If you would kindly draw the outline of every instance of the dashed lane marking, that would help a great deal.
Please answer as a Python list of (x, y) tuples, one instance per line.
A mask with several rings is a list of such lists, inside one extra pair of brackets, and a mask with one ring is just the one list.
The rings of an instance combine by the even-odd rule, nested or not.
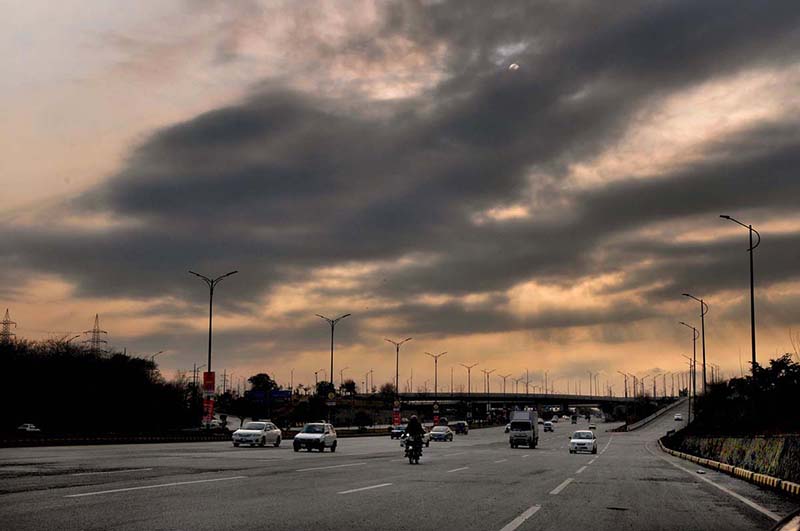
[(553, 495), (557, 495), (558, 494), (568, 486), (574, 479), (575, 478), (568, 478), (549, 493), (549, 494)]
[(505, 462), (509, 460), (506, 459), (502, 459), (500, 460), (494, 461), (495, 464)]
[(541, 509), (541, 505), (534, 505), (526, 510), (513, 520), (503, 527), (500, 531), (513, 531), (523, 524), (526, 520), (532, 516)]
[(583, 472), (587, 467), (587, 465), (583, 466), (576, 471), (575, 474), (579, 474)]
[(139, 468), (137, 469), (129, 469), (108, 471), (88, 472), (78, 473), (74, 473), (70, 476), (85, 476), (107, 474), (114, 474), (135, 472), (144, 471), (150, 471), (154, 468)]
[(234, 477), (229, 477), (179, 482), (133, 487), (91, 492), (79, 494), (67, 495), (63, 497), (67, 498), (74, 498), (131, 491), (177, 486), (195, 484), (215, 482), (228, 481), (240, 479), (244, 479), (248, 476), (232, 476)]
[(347, 490), (338, 492), (337, 494), (347, 494), (364, 491), (374, 489), (380, 488), (392, 485), (392, 483), (382, 483), (384, 484), (379, 484), (365, 487)]
[(447, 473), (457, 472), (458, 471), (466, 470), (470, 467), (459, 467), (461, 468), (451, 469), (453, 470), (448, 470)]
[(606, 451), (610, 445), (613, 439), (613, 436), (611, 436), (603, 449), (600, 453), (601, 454), (605, 453)]
[(302, 472), (322, 470), (329, 469), (342, 468), (346, 467), (361, 466), (367, 464), (364, 462), (360, 462), (358, 463), (354, 463), (335, 465), (318, 467), (306, 468), (295, 470), (298, 472)]

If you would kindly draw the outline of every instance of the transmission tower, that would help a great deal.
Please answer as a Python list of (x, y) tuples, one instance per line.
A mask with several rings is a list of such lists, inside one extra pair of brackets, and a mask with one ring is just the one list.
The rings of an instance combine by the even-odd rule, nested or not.
[(0, 331), (0, 343), (10, 342), (15, 335), (11, 330), (12, 325), (16, 328), (17, 323), (11, 320), (10, 317), (9, 311), (7, 308), (5, 314), (2, 324), (2, 331)]
[(101, 330), (99, 323), (99, 314), (96, 314), (93, 329), (82, 333), (90, 335), (89, 339), (85, 340), (84, 343), (89, 345), (89, 349), (92, 354), (100, 354), (105, 353), (105, 347), (101, 346), (107, 344), (106, 340), (102, 338), (101, 334), (107, 334), (107, 331)]

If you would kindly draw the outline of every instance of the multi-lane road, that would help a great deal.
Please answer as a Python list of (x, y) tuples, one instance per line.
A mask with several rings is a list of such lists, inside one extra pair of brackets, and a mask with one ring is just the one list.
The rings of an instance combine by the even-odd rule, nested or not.
[(408, 465), (396, 440), (380, 437), (340, 439), (337, 453), (295, 453), (286, 441), (280, 448), (234, 448), (226, 443), (209, 443), (0, 449), (0, 526), (5, 529), (284, 529), (288, 530), (355, 529), (449, 530), (604, 529), (736, 530), (769, 529), (775, 518), (789, 513), (795, 505), (790, 499), (711, 471), (699, 475), (697, 466), (662, 453), (655, 443), (657, 437), (676, 424), (670, 413), (634, 433), (605, 433), (606, 424), (598, 424), (599, 454), (570, 455), (566, 447), (574, 424), (558, 423), (554, 433), (541, 433), (538, 449), (510, 449), (502, 428), (475, 430), (451, 443), (433, 443), (425, 451), (420, 465)]

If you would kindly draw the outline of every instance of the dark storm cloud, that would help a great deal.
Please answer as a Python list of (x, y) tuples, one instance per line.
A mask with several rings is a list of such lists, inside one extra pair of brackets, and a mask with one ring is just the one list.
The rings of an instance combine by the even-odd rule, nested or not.
[[(123, 170), (71, 205), (77, 212), (102, 212), (138, 222), (131, 227), (84, 234), (38, 228), (5, 233), (5, 252), (31, 270), (57, 273), (76, 283), (81, 294), (146, 298), (168, 294), (203, 302), (203, 286), (184, 272), (191, 267), (209, 275), (240, 268), (240, 276), (227, 280), (220, 304), (245, 308), (284, 281), (327, 281), (309, 274), (318, 267), (365, 262), (390, 262), (411, 254), (425, 258), (408, 267), (393, 267), (362, 279), (369, 293), (400, 298), (404, 305), (394, 314), (422, 333), (459, 333), (586, 325), (647, 318), (653, 311), (635, 305), (620, 315), (577, 311), (524, 321), (491, 307), (475, 310), (427, 307), (412, 302), (417, 293), (496, 293), (530, 278), (567, 285), (584, 276), (627, 270), (630, 264), (648, 259), (659, 264), (630, 275), (624, 289), (649, 288), (656, 301), (685, 286), (716, 290), (737, 286), (741, 279), (721, 264), (734, 264), (727, 240), (703, 247), (646, 241), (629, 235), (650, 224), (738, 210), (777, 212), (795, 207), (800, 188), (793, 169), (799, 167), (797, 123), (770, 124), (721, 142), (709, 159), (652, 179), (629, 179), (588, 190), (562, 190), (557, 184), (568, 164), (590, 160), (619, 139), (635, 113), (680, 89), (750, 68), (797, 62), (800, 48), (800, 9), (795, 2), (757, 2), (732, 6), (727, 2), (679, 2), (606, 6), (546, 4), (440, 3), (425, 7), (409, 3), (390, 9), (383, 30), (423, 44), (446, 44), (448, 76), (440, 85), (413, 98), (386, 104), (320, 97), (278, 88), (264, 88), (241, 103), (221, 108), (157, 132), (132, 152)], [(519, 200), (528, 190), (528, 176), (534, 171), (549, 174), (553, 182), (538, 191), (539, 204), (565, 205), (561, 216), (476, 225), (472, 218), (480, 211)], [(797, 277), (793, 268), (777, 265), (759, 274), (765, 284)], [(508, 61), (497, 60), (499, 48), (524, 43)], [(776, 262), (787, 263), (784, 245), (771, 249)], [(524, 66), (513, 73), (504, 67), (512, 59)], [(797, 241), (796, 235), (783, 238), (786, 245)]]

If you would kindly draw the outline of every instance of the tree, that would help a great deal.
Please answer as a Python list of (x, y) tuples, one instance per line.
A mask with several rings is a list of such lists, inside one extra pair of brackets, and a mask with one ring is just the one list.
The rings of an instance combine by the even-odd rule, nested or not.
[(248, 378), (248, 382), (251, 384), (252, 390), (259, 390), (268, 393), (279, 388), (276, 382), (266, 373), (259, 373)]
[(357, 390), (356, 382), (352, 379), (348, 379), (343, 382), (342, 389), (344, 394), (351, 395), (355, 395)]
[(319, 381), (316, 386), (316, 395), (326, 397), (331, 392), (335, 392), (335, 387), (331, 382), (323, 381)]
[(380, 394), (384, 396), (384, 398), (393, 398), (396, 394), (396, 390), (394, 384), (390, 382), (388, 382), (381, 385), (380, 390)]

